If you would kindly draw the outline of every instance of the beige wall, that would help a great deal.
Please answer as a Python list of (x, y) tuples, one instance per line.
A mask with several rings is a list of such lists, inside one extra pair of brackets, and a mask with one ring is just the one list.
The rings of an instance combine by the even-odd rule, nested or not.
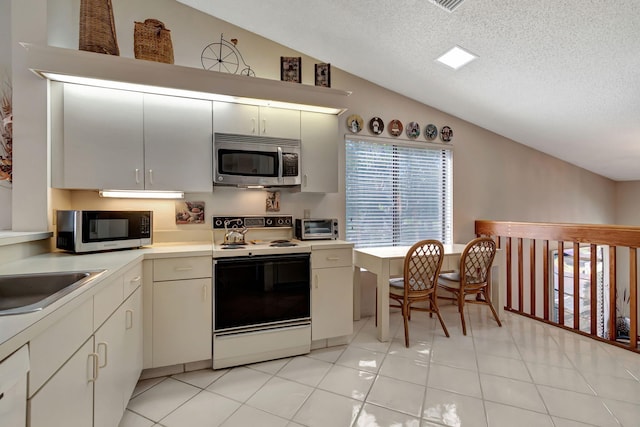
[(629, 181), (627, 182), (619, 182), (616, 186), (616, 198), (615, 202), (617, 210), (616, 223), (621, 224), (633, 225), (640, 226), (640, 181)]
[[(349, 112), (361, 115), (367, 123), (372, 116), (381, 116), (386, 122), (395, 118), (403, 122), (418, 121), (421, 125), (433, 123), (440, 127), (447, 124), (454, 129), (454, 240), (461, 243), (473, 237), (473, 220), (478, 219), (611, 223), (616, 221), (616, 183), (536, 151), (339, 70), (332, 69), (332, 87), (354, 91), (346, 101)], [(176, 64), (200, 68), (200, 52), (208, 44), (217, 40), (222, 32), (227, 39), (238, 38), (238, 48), (259, 77), (279, 79), (279, 56), (299, 56), (298, 53), (209, 16), (202, 14), (172, 0), (113, 0), (118, 39), (122, 56), (133, 57), (133, 22), (152, 17), (162, 20), (172, 32)], [(217, 188), (213, 194), (189, 195), (190, 200), (205, 200), (208, 222), (212, 213), (260, 214), (265, 212), (265, 193), (227, 188)], [(49, 44), (77, 49), (79, 0), (49, 0), (48, 21)], [(344, 227), (344, 193), (319, 195), (282, 192), (281, 212), (301, 217), (304, 209), (310, 209), (313, 216), (339, 216)], [(53, 208), (79, 208), (100, 207), (127, 208), (136, 206), (135, 202), (123, 201), (104, 202), (93, 192), (57, 192), (52, 197)], [(173, 222), (173, 202), (154, 202), (150, 205), (156, 212), (156, 228), (164, 230), (180, 230)], [(303, 84), (313, 84), (313, 63), (320, 62), (303, 55)], [(344, 184), (344, 155), (341, 149), (340, 166), (340, 187)], [(341, 119), (340, 139), (347, 131), (344, 114)], [(203, 226), (182, 226), (192, 230), (197, 227), (208, 230), (209, 224)], [(14, 212), (21, 208), (15, 205)]]

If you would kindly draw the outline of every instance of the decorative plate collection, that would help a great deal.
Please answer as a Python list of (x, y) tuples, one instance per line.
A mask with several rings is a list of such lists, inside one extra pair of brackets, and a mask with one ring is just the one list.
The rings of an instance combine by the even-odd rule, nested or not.
[(360, 132), (363, 128), (363, 122), (364, 124), (362, 117), (356, 114), (353, 114), (347, 117), (347, 126), (352, 133), (356, 133)]
[(392, 136), (396, 137), (402, 134), (403, 129), (403, 125), (401, 121), (400, 120), (394, 119), (389, 122), (389, 132)]
[(383, 132), (384, 128), (384, 123), (381, 118), (377, 117), (374, 117), (370, 120), (369, 125), (369, 131), (375, 135), (379, 135)]
[[(408, 123), (405, 128), (400, 120), (396, 119), (390, 120), (386, 127), (382, 118), (376, 116), (370, 119), (368, 123), (368, 129), (371, 134), (376, 135), (381, 135), (386, 128), (389, 134), (394, 137), (401, 136), (404, 130), (408, 138), (414, 140), (418, 138), (421, 134), (421, 127), (419, 123), (414, 121)], [(443, 126), (438, 132), (438, 127), (433, 124), (426, 124), (424, 127), (424, 138), (428, 141), (435, 141), (439, 134), (441, 141), (447, 143), (452, 141), (453, 137), (453, 129), (449, 126)], [(364, 120), (359, 114), (350, 114), (346, 120), (347, 126), (350, 132), (355, 133), (359, 133), (364, 127)]]

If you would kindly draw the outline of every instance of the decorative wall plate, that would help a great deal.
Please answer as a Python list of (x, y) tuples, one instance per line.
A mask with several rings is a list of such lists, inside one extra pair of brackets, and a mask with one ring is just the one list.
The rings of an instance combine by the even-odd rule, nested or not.
[(369, 131), (375, 135), (379, 135), (383, 132), (384, 128), (384, 123), (382, 119), (378, 117), (374, 117), (370, 120), (369, 125)]
[(353, 114), (347, 117), (347, 126), (349, 130), (353, 133), (357, 133), (361, 131), (363, 128), (363, 122), (364, 124), (362, 117), (356, 114)]
[(390, 134), (395, 137), (396, 137), (402, 134), (403, 128), (402, 122), (396, 119), (390, 121), (388, 129)]
[(452, 140), (453, 136), (453, 131), (449, 126), (445, 126), (443, 127), (442, 127), (440, 135), (441, 135), (441, 140), (444, 142), (449, 142)]
[(432, 141), (436, 139), (438, 135), (438, 130), (436, 126), (432, 124), (428, 124), (425, 128), (425, 138), (430, 141)]
[(407, 137), (413, 139), (417, 138), (420, 134), (420, 125), (416, 122), (410, 122), (409, 124), (408, 122), (406, 129), (406, 133)]

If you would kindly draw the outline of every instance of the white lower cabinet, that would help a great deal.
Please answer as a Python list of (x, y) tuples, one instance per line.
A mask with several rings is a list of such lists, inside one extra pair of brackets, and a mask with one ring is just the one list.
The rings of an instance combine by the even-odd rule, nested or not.
[(92, 336), (76, 352), (35, 396), (29, 400), (29, 409), (30, 427), (49, 427), (53, 426), (80, 427), (93, 426), (93, 379), (95, 375), (94, 368), (95, 357), (93, 352), (94, 344)]
[(212, 257), (187, 257), (183, 258), (158, 259), (153, 261), (152, 308), (152, 368), (205, 360), (212, 358)]
[(25, 345), (10, 356), (0, 362), (0, 420), (3, 426), (20, 427), (26, 427), (27, 378), (27, 374), (29, 369), (29, 357), (28, 346)]
[(95, 333), (95, 352), (98, 356), (98, 363), (97, 377), (94, 388), (94, 427), (102, 427), (117, 426), (121, 418), (141, 371), (142, 353), (141, 289), (139, 288), (134, 293)]
[(311, 256), (312, 274), (312, 290), (311, 295), (312, 307), (311, 311), (312, 323), (312, 341), (350, 335), (353, 331), (353, 277), (352, 248), (328, 249), (314, 249)]
[[(107, 284), (100, 292), (53, 325), (30, 343), (33, 368), (40, 373), (38, 382), (30, 382), (34, 386), (44, 381), (43, 387), (30, 389), (28, 406), (30, 427), (64, 426), (69, 427), (117, 427), (142, 370), (142, 289), (139, 285), (123, 302), (123, 276), (118, 276)], [(102, 323), (94, 333), (92, 327), (79, 348), (55, 367), (43, 370), (38, 367), (39, 361), (46, 359), (47, 349), (52, 350), (69, 347), (62, 345), (70, 339), (60, 332), (76, 320), (91, 325), (93, 320)], [(101, 318), (106, 305), (113, 304), (113, 295), (121, 295), (103, 323)], [(72, 339), (77, 339), (77, 331)], [(134, 282), (140, 283), (139, 277)]]

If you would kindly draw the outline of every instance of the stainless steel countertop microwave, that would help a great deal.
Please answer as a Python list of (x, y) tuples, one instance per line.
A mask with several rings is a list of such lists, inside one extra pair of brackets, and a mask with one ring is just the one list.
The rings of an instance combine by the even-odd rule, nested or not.
[(257, 136), (250, 136), (220, 133), (215, 133), (213, 145), (213, 179), (215, 185), (227, 185), (244, 187), (259, 186), (265, 187), (284, 186), (296, 186), (301, 184), (300, 165), (301, 141), (294, 139), (276, 138)]
[(77, 253), (91, 252), (140, 247), (152, 244), (153, 211), (109, 211), (87, 210), (58, 210), (56, 216), (56, 248)]

